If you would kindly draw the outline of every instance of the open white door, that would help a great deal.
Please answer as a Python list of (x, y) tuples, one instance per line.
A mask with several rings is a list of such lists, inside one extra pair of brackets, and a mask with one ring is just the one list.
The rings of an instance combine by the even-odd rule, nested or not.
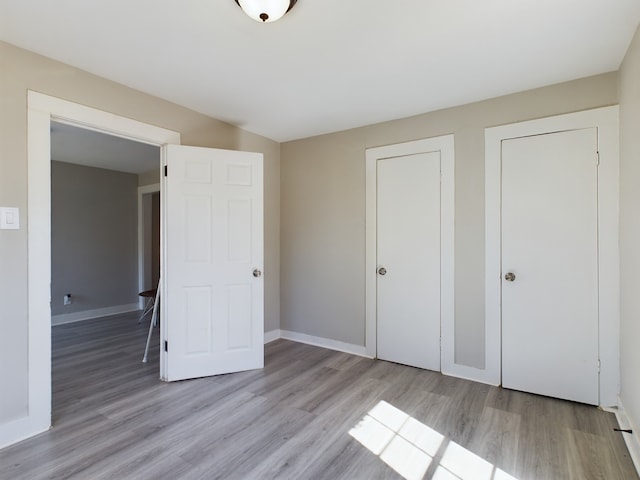
[(262, 368), (264, 363), (263, 268), (263, 154), (173, 145), (163, 147), (165, 170), (164, 183), (163, 250), (161, 312), (161, 379), (171, 381)]

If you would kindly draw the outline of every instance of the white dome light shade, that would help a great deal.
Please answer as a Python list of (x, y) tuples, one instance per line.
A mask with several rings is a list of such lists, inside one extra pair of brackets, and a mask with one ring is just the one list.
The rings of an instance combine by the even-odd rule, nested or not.
[(276, 21), (285, 15), (290, 8), (296, 3), (296, 0), (236, 0), (236, 2), (244, 11), (248, 16), (255, 20), (263, 23)]

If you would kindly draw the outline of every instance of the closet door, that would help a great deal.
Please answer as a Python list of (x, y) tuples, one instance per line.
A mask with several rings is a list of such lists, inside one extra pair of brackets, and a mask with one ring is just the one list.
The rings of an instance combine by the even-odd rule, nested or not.
[(377, 161), (377, 358), (436, 371), (440, 371), (441, 279), (441, 258), (440, 151), (379, 159)]
[(589, 128), (504, 140), (502, 144), (502, 378), (504, 387), (591, 404), (598, 404), (598, 175), (597, 129)]

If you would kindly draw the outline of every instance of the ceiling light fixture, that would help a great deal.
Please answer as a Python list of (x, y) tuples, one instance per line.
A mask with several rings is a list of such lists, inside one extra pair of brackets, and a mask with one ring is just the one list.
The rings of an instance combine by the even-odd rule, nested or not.
[(297, 0), (235, 0), (236, 2), (248, 16), (257, 21), (264, 23), (276, 21), (282, 17), (296, 4)]

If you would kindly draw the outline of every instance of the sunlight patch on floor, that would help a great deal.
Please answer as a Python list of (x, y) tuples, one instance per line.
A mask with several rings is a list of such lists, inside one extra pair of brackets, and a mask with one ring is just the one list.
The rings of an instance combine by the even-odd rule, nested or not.
[[(385, 401), (381, 401), (365, 415), (361, 421), (349, 431), (349, 434), (404, 478), (408, 480), (422, 480), (433, 461), (439, 462), (432, 478), (436, 480), (518, 480), (482, 458), (452, 441), (447, 441), (443, 435)], [(442, 446), (446, 445), (440, 459), (435, 459)]]

